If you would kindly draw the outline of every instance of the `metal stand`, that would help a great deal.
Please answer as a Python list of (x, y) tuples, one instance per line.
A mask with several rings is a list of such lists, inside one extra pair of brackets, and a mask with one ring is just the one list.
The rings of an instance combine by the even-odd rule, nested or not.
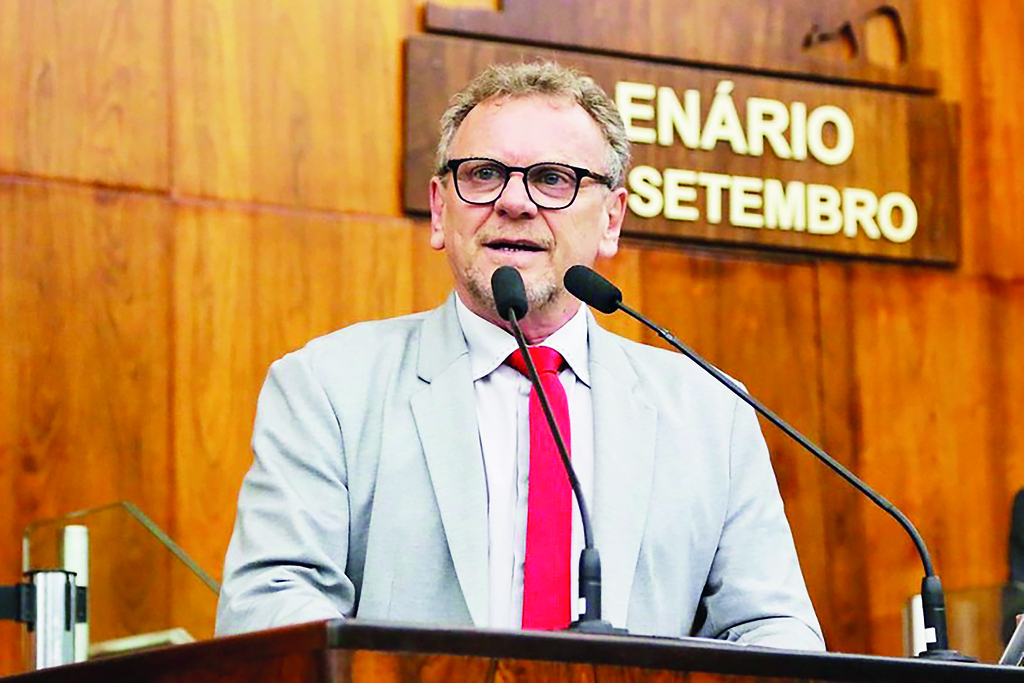
[(87, 602), (86, 589), (76, 585), (76, 573), (60, 569), (30, 571), (25, 574), (26, 583), (0, 588), (0, 618), (12, 620), (26, 624), (28, 631), (33, 634), (32, 661), (34, 669), (41, 669), (75, 662), (75, 625), (87, 621)]

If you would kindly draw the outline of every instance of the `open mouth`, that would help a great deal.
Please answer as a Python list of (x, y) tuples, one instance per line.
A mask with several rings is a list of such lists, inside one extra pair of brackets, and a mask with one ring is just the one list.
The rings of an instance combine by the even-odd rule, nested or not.
[(488, 242), (485, 244), (486, 248), (504, 251), (509, 253), (522, 252), (538, 252), (545, 251), (545, 248), (533, 242), (522, 240), (506, 240), (502, 239)]

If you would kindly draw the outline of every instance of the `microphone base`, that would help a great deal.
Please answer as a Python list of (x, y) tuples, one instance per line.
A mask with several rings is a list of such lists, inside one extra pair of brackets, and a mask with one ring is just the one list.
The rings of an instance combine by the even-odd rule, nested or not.
[(572, 622), (566, 630), (572, 633), (580, 633), (602, 635), (628, 635), (628, 630), (616, 627), (604, 620), (581, 620)]
[(979, 662), (977, 658), (962, 654), (955, 650), (947, 649), (939, 649), (937, 650), (925, 650), (918, 654), (916, 658), (937, 661), (960, 662), (968, 663), (973, 662)]

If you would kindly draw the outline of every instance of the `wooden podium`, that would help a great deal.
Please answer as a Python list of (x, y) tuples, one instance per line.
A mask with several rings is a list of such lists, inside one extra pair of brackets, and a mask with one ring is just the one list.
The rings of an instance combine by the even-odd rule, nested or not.
[(480, 630), (429, 628), (341, 620), (304, 625), (133, 654), (9, 677), (4, 683), (74, 683), (119, 681), (173, 683), (290, 682), (294, 683), (456, 681), (632, 682), (741, 683), (797, 681), (928, 682), (986, 683), (990, 681), (1024, 681), (1024, 669), (856, 655), (807, 653), (739, 646), (711, 641)]

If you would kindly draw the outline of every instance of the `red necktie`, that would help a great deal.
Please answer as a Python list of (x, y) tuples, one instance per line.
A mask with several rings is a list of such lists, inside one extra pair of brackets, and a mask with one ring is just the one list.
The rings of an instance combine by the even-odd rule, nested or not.
[[(571, 489), (554, 440), (535, 390), (531, 390), (529, 401), (530, 447), (527, 531), (526, 543), (522, 627), (526, 629), (554, 630), (565, 628), (570, 622), (571, 589), (570, 556), (572, 513)], [(564, 362), (558, 351), (545, 347), (530, 347), (530, 353), (567, 449), (570, 445), (571, 437), (567, 396), (557, 375)], [(509, 365), (528, 377), (528, 371), (518, 349), (506, 360)]]

